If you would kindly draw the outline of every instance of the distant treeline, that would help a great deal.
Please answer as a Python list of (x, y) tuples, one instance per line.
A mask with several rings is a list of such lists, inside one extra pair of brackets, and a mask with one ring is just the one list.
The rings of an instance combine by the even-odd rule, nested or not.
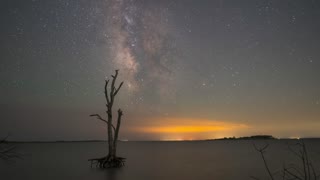
[(216, 139), (212, 139), (215, 140), (269, 140), (278, 139), (270, 135), (255, 135), (253, 136), (237, 137), (227, 137)]
[(234, 136), (232, 137), (227, 137), (215, 139), (207, 139), (210, 140), (292, 140), (296, 139), (307, 140), (319, 140), (320, 138), (316, 137), (312, 137), (298, 138), (276, 138), (271, 135), (255, 135), (251, 136), (237, 137)]

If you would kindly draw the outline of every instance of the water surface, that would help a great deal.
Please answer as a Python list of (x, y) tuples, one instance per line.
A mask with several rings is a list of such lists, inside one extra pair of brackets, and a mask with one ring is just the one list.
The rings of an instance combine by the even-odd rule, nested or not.
[[(106, 179), (123, 180), (158, 180), (163, 179), (186, 180), (245, 180), (252, 176), (258, 177), (262, 179), (267, 177), (260, 154), (253, 147), (252, 143), (255, 142), (258, 146), (268, 142), (270, 145), (266, 153), (266, 157), (272, 171), (276, 171), (280, 169), (284, 163), (294, 163), (298, 164), (298, 160), (293, 154), (288, 151), (288, 144), (296, 144), (293, 140), (287, 141), (283, 140), (257, 141), (244, 140), (234, 141), (210, 141), (188, 142), (119, 142), (119, 155), (127, 158), (126, 166), (120, 169), (102, 170), (95, 168), (91, 168), (87, 159), (104, 156), (108, 145), (104, 142), (52, 143), (22, 143), (16, 144), (20, 152), (24, 154), (23, 160), (18, 160), (14, 163), (0, 163), (0, 169), (1, 179), (12, 180), (45, 180), (53, 180), (57, 179), (62, 180), (69, 180), (73, 179), (80, 180), (102, 180)], [(320, 140), (305, 141), (311, 158), (320, 173)]]

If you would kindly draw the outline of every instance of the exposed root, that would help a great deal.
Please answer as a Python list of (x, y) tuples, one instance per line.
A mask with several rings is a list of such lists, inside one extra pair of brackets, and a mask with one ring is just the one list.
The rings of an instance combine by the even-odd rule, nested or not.
[(91, 168), (94, 164), (97, 168), (119, 168), (123, 166), (124, 166), (125, 158), (122, 157), (110, 156), (109, 155), (104, 157), (100, 158), (91, 159), (87, 160), (91, 162)]

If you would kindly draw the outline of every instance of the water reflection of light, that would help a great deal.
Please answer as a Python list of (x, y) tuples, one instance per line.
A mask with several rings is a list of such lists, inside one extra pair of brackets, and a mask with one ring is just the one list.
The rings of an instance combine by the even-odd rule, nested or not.
[(295, 139), (299, 140), (301, 138), (299, 137), (295, 137), (297, 136), (293, 137), (288, 137), (291, 139)]

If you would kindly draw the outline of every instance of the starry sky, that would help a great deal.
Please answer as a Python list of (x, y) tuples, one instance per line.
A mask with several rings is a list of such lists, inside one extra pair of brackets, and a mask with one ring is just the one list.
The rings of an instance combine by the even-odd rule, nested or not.
[(75, 140), (106, 139), (107, 129), (104, 123), (88, 116), (96, 112), (105, 116), (104, 82), (116, 69), (120, 69), (118, 79), (125, 82), (117, 97), (115, 107), (120, 107), (124, 112), (120, 140), (186, 140), (219, 138), (227, 136), (243, 136), (259, 134), (271, 134), (277, 137), (320, 137), (320, 121), (320, 2), (315, 0), (305, 1), (288, 0), (280, 1), (196, 0), (26, 0), (2, 0), (0, 8), (0, 58), (0, 109), (1, 117), (0, 136), (10, 135), (12, 140)]

